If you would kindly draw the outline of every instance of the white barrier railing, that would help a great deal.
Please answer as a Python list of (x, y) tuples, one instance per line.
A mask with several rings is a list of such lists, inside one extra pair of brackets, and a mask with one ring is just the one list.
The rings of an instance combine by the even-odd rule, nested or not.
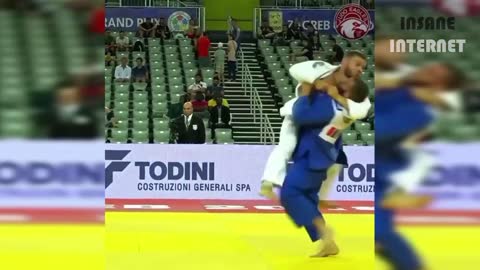
[(263, 103), (257, 89), (253, 85), (253, 77), (249, 68), (244, 59), (244, 54), (241, 48), (239, 51), (240, 61), (239, 65), (242, 73), (241, 80), (241, 85), (245, 96), (249, 95), (250, 105), (250, 113), (253, 114), (253, 121), (260, 124), (260, 142), (263, 144), (275, 144), (275, 133), (273, 127), (269, 118), (264, 112), (263, 107)]

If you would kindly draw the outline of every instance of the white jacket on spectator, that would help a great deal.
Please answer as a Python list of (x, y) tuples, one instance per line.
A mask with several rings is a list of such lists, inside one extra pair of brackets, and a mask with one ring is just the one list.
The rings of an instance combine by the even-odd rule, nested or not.
[(115, 70), (115, 79), (130, 79), (131, 77), (132, 68), (127, 65), (125, 68), (121, 65), (118, 65)]

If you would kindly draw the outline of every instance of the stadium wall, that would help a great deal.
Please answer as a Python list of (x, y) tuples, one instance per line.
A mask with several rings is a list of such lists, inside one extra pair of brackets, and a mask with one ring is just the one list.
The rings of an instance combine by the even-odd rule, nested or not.
[(204, 4), (206, 12), (206, 29), (209, 31), (219, 31), (224, 30), (225, 32), (228, 28), (227, 21), (228, 16), (232, 16), (238, 20), (240, 27), (242, 31), (252, 31), (253, 27), (253, 12), (255, 8), (260, 6), (260, 0), (244, 0), (240, 1), (236, 0), (224, 0), (220, 1), (216, 0), (205, 0)]

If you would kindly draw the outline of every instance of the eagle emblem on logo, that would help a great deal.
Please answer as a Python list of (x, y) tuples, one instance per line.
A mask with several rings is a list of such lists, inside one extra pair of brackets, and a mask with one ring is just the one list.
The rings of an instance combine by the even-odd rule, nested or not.
[(367, 10), (363, 7), (357, 4), (350, 4), (344, 6), (338, 10), (335, 16), (334, 23), (334, 27), (338, 34), (339, 34), (345, 38), (353, 40), (362, 38), (367, 35), (369, 31), (373, 29), (373, 23), (371, 19), (370, 15)]

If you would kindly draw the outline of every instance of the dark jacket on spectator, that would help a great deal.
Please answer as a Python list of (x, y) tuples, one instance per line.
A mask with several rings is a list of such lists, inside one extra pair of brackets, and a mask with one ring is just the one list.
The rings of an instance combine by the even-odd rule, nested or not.
[(205, 127), (202, 119), (194, 115), (192, 115), (188, 129), (186, 128), (185, 121), (185, 117), (186, 116), (182, 115), (176, 119), (175, 118), (174, 124), (176, 131), (178, 134), (177, 144), (201, 144), (205, 143), (206, 136)]
[(229, 125), (229, 123), (231, 119), (230, 113), (230, 109), (229, 108), (225, 106), (215, 106), (210, 109), (210, 123), (211, 121), (213, 127), (215, 127), (215, 125), (219, 123), (219, 107), (220, 107), (221, 113), (220, 117), (221, 119), (221, 123), (226, 124), (224, 125)]
[(61, 139), (92, 139), (98, 137), (98, 125), (97, 118), (94, 113), (89, 110), (85, 108), (81, 108), (67, 119), (62, 119), (61, 115), (60, 115), (54, 111), (50, 114), (49, 121), (47, 125), (48, 138)]

